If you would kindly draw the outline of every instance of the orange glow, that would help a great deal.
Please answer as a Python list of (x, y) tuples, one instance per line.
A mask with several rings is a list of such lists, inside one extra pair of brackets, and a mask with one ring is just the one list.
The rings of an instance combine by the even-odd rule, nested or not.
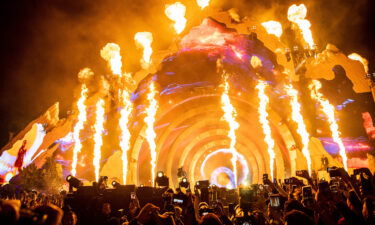
[(151, 45), (153, 41), (153, 38), (152, 33), (148, 32), (139, 32), (135, 34), (134, 38), (136, 42), (136, 44), (142, 48), (143, 48), (143, 56), (141, 60), (141, 64), (143, 69), (148, 69), (151, 63), (151, 56), (153, 51)]
[(82, 144), (80, 138), (80, 133), (81, 131), (84, 127), (84, 123), (85, 123), (87, 119), (87, 115), (85, 102), (87, 98), (88, 89), (87, 88), (85, 84), (83, 84), (81, 88), (81, 95), (78, 101), (77, 102), (78, 116), (78, 120), (73, 129), (73, 136), (74, 142), (72, 163), (71, 174), (76, 177), (76, 170), (78, 159), (78, 155), (82, 148)]
[(251, 66), (255, 69), (260, 68), (258, 67), (262, 67), (262, 62), (260, 58), (254, 55), (254, 56), (251, 57), (250, 62)]
[(149, 104), (145, 111), (146, 111), (146, 116), (144, 119), (144, 121), (146, 125), (146, 139), (149, 145), (151, 158), (151, 172), (152, 186), (154, 186), (156, 169), (156, 159), (157, 155), (156, 150), (156, 145), (155, 141), (156, 137), (156, 133), (154, 129), (155, 122), (156, 118), (155, 119), (158, 108), (158, 103), (155, 98), (157, 93), (156, 89), (155, 88), (155, 84), (152, 80), (149, 86), (149, 91), (147, 95), (147, 99), (149, 103)]
[(308, 169), (310, 176), (312, 169), (311, 158), (309, 150), (310, 135), (307, 130), (303, 117), (301, 113), (301, 106), (298, 100), (298, 92), (292, 85), (288, 85), (284, 87), (290, 99), (290, 104), (292, 111), (292, 119), (297, 125), (297, 131), (301, 138), (302, 144), (302, 153), (306, 159), (307, 161)]
[(93, 163), (95, 170), (95, 180), (98, 181), (99, 179), (100, 164), (101, 158), (101, 150), (103, 143), (103, 137), (102, 137), (104, 130), (104, 126), (105, 106), (105, 102), (103, 99), (99, 99), (96, 105), (96, 119), (94, 127), (94, 132), (95, 130), (94, 137), (94, 154)]
[(364, 67), (366, 73), (368, 73), (368, 60), (357, 53), (350, 53), (352, 54), (348, 55), (348, 59), (349, 57), (350, 59), (358, 61), (362, 63)]
[(128, 151), (130, 148), (130, 142), (131, 134), (128, 128), (129, 118), (133, 109), (133, 105), (130, 98), (130, 93), (126, 90), (121, 90), (119, 94), (121, 98), (122, 106), (123, 108), (121, 109), (120, 114), (119, 124), (121, 131), (120, 143), (120, 147), (122, 151), (122, 156), (123, 178), (123, 184), (126, 184), (127, 172), (128, 160), (127, 155)]
[(275, 151), (274, 149), (275, 143), (272, 137), (270, 124), (269, 123), (268, 116), (267, 107), (269, 103), (269, 97), (266, 95), (265, 90), (267, 86), (266, 82), (259, 80), (258, 84), (257, 84), (256, 88), (258, 91), (259, 105), (258, 110), (260, 123), (261, 123), (264, 135), (264, 139), (266, 143), (268, 148), (267, 149), (270, 159), (270, 172), (271, 178), (273, 181), (274, 175), (274, 171)]
[(11, 172), (7, 172), (4, 177), (5, 178), (5, 182), (9, 183), (9, 182), (15, 174), (14, 174)]
[(120, 46), (114, 43), (107, 43), (100, 52), (102, 58), (106, 60), (113, 74), (120, 76), (122, 75), (122, 58), (120, 54)]
[(298, 7), (296, 4), (294, 4), (288, 8), (288, 20), (292, 22), (297, 25), (300, 30), (304, 40), (309, 46), (310, 48), (314, 48), (315, 43), (314, 42), (310, 28), (311, 24), (308, 19), (307, 21), (305, 18), (307, 14), (307, 9), (305, 5), (301, 3)]
[(330, 128), (332, 135), (333, 140), (338, 144), (339, 148), (339, 153), (342, 159), (343, 164), (346, 171), (348, 169), (347, 164), (347, 157), (345, 147), (341, 138), (340, 137), (340, 133), (338, 125), (335, 118), (335, 109), (333, 105), (331, 105), (329, 101), (325, 98), (324, 97), (322, 93), (320, 93), (321, 83), (317, 80), (312, 80), (312, 82), (309, 86), (309, 87), (311, 91), (311, 97), (318, 102), (321, 107), (322, 112), (323, 111), (327, 118), (330, 125)]
[(81, 70), (78, 74), (78, 78), (81, 80), (87, 80), (93, 77), (94, 75), (94, 74), (90, 68), (85, 68)]
[(233, 169), (234, 179), (234, 187), (237, 187), (237, 181), (238, 177), (237, 172), (237, 165), (236, 167), (237, 159), (237, 152), (235, 147), (236, 143), (236, 131), (239, 127), (239, 123), (236, 120), (237, 114), (236, 110), (232, 104), (231, 103), (229, 95), (229, 90), (230, 88), (228, 80), (228, 75), (224, 74), (223, 92), (221, 96), (221, 106), (224, 113), (223, 119), (228, 123), (229, 127), (228, 138), (229, 136), (230, 141), (230, 145), (229, 150), (231, 151), (232, 155), (231, 161)]
[(174, 22), (174, 28), (176, 33), (179, 34), (185, 29), (186, 23), (187, 21), (185, 17), (186, 9), (185, 5), (180, 2), (176, 2), (176, 3), (168, 5), (166, 5), (165, 9), (165, 13), (168, 18)]
[(197, 3), (202, 10), (208, 6), (209, 6), (210, 0), (196, 0)]
[(266, 30), (268, 34), (272, 34), (279, 38), (280, 38), (283, 32), (282, 25), (277, 21), (271, 21), (273, 20), (269, 21), (261, 23), (261, 24)]

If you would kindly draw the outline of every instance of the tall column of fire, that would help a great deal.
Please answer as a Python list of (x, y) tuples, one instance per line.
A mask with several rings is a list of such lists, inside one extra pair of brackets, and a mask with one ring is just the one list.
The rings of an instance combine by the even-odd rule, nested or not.
[[(108, 43), (101, 51), (101, 56), (107, 61), (110, 68), (113, 74), (118, 76), (118, 81), (121, 83), (125, 81), (126, 84), (119, 84), (118, 96), (119, 104), (121, 106), (119, 122), (120, 131), (121, 131), (119, 144), (122, 152), (121, 158), (122, 162), (122, 166), (123, 184), (126, 184), (128, 170), (128, 159), (127, 154), (130, 148), (130, 142), (131, 134), (128, 127), (129, 120), (131, 113), (133, 109), (133, 104), (130, 98), (131, 97), (129, 89), (126, 86), (127, 82), (131, 82), (132, 79), (131, 74), (122, 72), (122, 58), (120, 52), (120, 48), (117, 44), (113, 43)], [(124, 77), (126, 79), (120, 79)]]
[(307, 161), (308, 171), (311, 176), (312, 168), (311, 158), (309, 150), (310, 135), (307, 130), (301, 111), (301, 106), (298, 100), (298, 91), (290, 84), (291, 85), (286, 85), (285, 88), (286, 92), (290, 99), (290, 104), (292, 111), (292, 119), (297, 125), (297, 131), (301, 138), (302, 143), (302, 153), (306, 159)]
[(307, 9), (305, 5), (301, 3), (298, 7), (296, 4), (294, 4), (288, 8), (288, 20), (297, 25), (297, 26), (300, 30), (304, 40), (308, 45), (310, 48), (314, 48), (315, 43), (314, 42), (310, 28), (311, 24), (308, 19), (307, 21), (305, 18), (307, 14)]
[(231, 103), (229, 95), (230, 86), (229, 85), (228, 78), (228, 74), (224, 73), (223, 77), (224, 81), (223, 86), (223, 92), (221, 96), (221, 106), (224, 113), (223, 118), (228, 124), (229, 126), (228, 136), (230, 140), (230, 144), (229, 149), (230, 150), (232, 154), (231, 163), (233, 168), (234, 180), (234, 188), (237, 187), (237, 181), (238, 177), (237, 172), (237, 164), (236, 166), (237, 158), (237, 152), (235, 147), (236, 143), (236, 131), (239, 127), (239, 123), (236, 120), (237, 113), (236, 110)]
[(259, 80), (257, 85), (256, 88), (258, 90), (259, 106), (258, 110), (260, 123), (261, 123), (264, 135), (264, 139), (267, 145), (267, 149), (270, 159), (270, 173), (272, 181), (274, 177), (274, 171), (275, 151), (274, 149), (275, 143), (272, 137), (271, 130), (271, 129), (268, 118), (267, 107), (269, 103), (269, 99), (265, 92), (267, 85), (265, 81)]
[(98, 181), (99, 179), (100, 164), (101, 158), (101, 150), (103, 142), (103, 137), (102, 137), (104, 130), (104, 126), (105, 106), (105, 102), (103, 99), (99, 99), (96, 104), (96, 115), (94, 129), (95, 132), (93, 138), (94, 136), (94, 154), (93, 163), (95, 170), (95, 180)]
[(155, 144), (156, 133), (154, 129), (155, 121), (156, 114), (158, 109), (158, 104), (155, 98), (157, 92), (155, 86), (155, 82), (151, 80), (149, 86), (149, 91), (147, 95), (148, 105), (146, 109), (146, 116), (144, 119), (144, 121), (146, 125), (146, 139), (148, 143), (150, 151), (151, 159), (150, 163), (151, 165), (151, 180), (152, 186), (154, 186), (156, 169), (156, 159), (157, 155), (156, 150), (156, 142)]
[[(87, 98), (87, 96), (88, 90), (86, 85), (82, 84), (81, 88), (81, 92), (79, 100), (77, 102), (78, 116), (78, 120), (74, 127), (73, 132), (74, 145), (73, 152), (72, 163), (71, 174), (76, 177), (76, 170), (78, 159), (78, 155), (82, 148), (82, 144), (80, 138), (80, 133), (83, 128), (85, 123), (87, 119), (87, 115), (85, 102)], [(80, 73), (91, 73), (91, 69), (86, 68), (82, 70), (81, 69)]]
[(338, 125), (336, 121), (335, 114), (335, 109), (326, 98), (324, 98), (323, 94), (320, 92), (321, 84), (318, 80), (312, 80), (312, 82), (309, 86), (309, 87), (311, 91), (311, 97), (318, 102), (322, 110), (326, 116), (330, 125), (330, 129), (332, 136), (333, 140), (338, 144), (339, 149), (339, 153), (342, 159), (343, 165), (344, 165), (344, 169), (347, 170), (348, 169), (347, 164), (347, 157), (345, 147), (341, 138), (340, 137), (340, 133)]
[(165, 13), (168, 18), (174, 22), (174, 24), (173, 26), (176, 33), (179, 34), (185, 29), (186, 23), (187, 21), (185, 17), (186, 9), (185, 5), (180, 2), (176, 2), (176, 3), (168, 5), (166, 5), (165, 9)]
[(143, 69), (148, 69), (151, 64), (151, 58), (153, 50), (152, 49), (151, 45), (153, 41), (153, 38), (152, 33), (148, 32), (139, 32), (135, 34), (134, 38), (136, 42), (137, 46), (143, 48), (143, 55), (140, 61)]

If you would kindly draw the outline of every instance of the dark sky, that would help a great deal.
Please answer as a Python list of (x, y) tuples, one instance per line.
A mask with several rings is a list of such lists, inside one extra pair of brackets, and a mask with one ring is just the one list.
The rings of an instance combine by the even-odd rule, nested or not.
[[(87, 66), (92, 67), (96, 74), (102, 74), (107, 72), (105, 63), (100, 57), (99, 50), (108, 42), (115, 42), (120, 44), (125, 68), (129, 71), (137, 71), (140, 52), (136, 50), (133, 39), (134, 32), (147, 31), (153, 32), (155, 41), (153, 46), (155, 50), (166, 48), (172, 40), (173, 34), (168, 20), (164, 15), (164, 4), (175, 1), (137, 0), (102, 0), (98, 1), (88, 0), (2, 0), (0, 4), (0, 77), (1, 81), (0, 92), (0, 118), (1, 122), (0, 137), (0, 147), (8, 141), (8, 132), (18, 132), (55, 102), (59, 100), (61, 108), (61, 118), (74, 102), (73, 90), (78, 86), (77, 74), (80, 69)], [(233, 7), (239, 8), (243, 14), (258, 17), (261, 21), (271, 19), (285, 20), (288, 6), (294, 3), (305, 3), (308, 7), (308, 18), (312, 23), (313, 36), (320, 46), (325, 46), (327, 42), (335, 44), (346, 53), (357, 52), (369, 59), (372, 70), (375, 61), (374, 46), (374, 25), (375, 5), (373, 0), (324, 0), (308, 1), (272, 0), (257, 1), (247, 0), (212, 0), (212, 7), (227, 9)], [(188, 7), (188, 20), (199, 11), (193, 1), (182, 0)]]

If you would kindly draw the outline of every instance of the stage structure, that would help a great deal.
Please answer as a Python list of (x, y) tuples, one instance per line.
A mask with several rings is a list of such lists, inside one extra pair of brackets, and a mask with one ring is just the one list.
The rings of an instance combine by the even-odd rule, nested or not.
[[(371, 93), (371, 81), (364, 79), (367, 73), (364, 59), (359, 56), (349, 58), (332, 45), (320, 50), (315, 44), (306, 19), (306, 9), (304, 5), (290, 7), (287, 15), (295, 35), (294, 40), (285, 41), (282, 25), (276, 21), (255, 21), (246, 17), (242, 18), (232, 10), (225, 12), (207, 11), (207, 15), (192, 27), (186, 27), (185, 6), (179, 3), (166, 6), (165, 14), (172, 22), (176, 39), (168, 50), (158, 51), (152, 49), (152, 41), (158, 37), (148, 32), (138, 32), (134, 38), (143, 56), (140, 60), (143, 69), (133, 75), (126, 71), (126, 65), (122, 65), (120, 45), (108, 43), (99, 54), (108, 62), (108, 74), (100, 76), (86, 67), (78, 74), (82, 85), (76, 92), (77, 99), (68, 118), (59, 119), (58, 102), (43, 115), (31, 123), (3, 148), (0, 160), (0, 173), (8, 179), (15, 175), (14, 163), (23, 140), (27, 140), (27, 151), (23, 163), (24, 167), (34, 162), (40, 168), (47, 157), (54, 156), (64, 167), (65, 175), (72, 174), (80, 178), (92, 181), (104, 175), (121, 183), (153, 185), (156, 171), (164, 171), (171, 180), (171, 185), (178, 186), (177, 169), (183, 167), (190, 182), (207, 179), (217, 185), (232, 188), (242, 184), (260, 183), (264, 173), (271, 173), (271, 178), (282, 179), (295, 175), (296, 170), (305, 169), (320, 176), (326, 176), (324, 169), (326, 161), (331, 166), (343, 167), (349, 170), (360, 166), (370, 167), (373, 163), (371, 142), (365, 138), (353, 143), (341, 136), (337, 106), (321, 93), (320, 85), (331, 85), (324, 80), (339, 79), (334, 69), (339, 64), (345, 71), (344, 79), (353, 93)], [(369, 134), (374, 130), (370, 114), (364, 114)], [(322, 129), (316, 127), (315, 120), (316, 114), (324, 118), (319, 121), (324, 124)], [(209, 7), (209, 1), (198, 1), (202, 9)]]

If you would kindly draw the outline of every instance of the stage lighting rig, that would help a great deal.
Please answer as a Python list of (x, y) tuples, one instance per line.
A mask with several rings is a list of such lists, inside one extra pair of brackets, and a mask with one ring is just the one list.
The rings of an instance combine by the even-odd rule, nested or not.
[(155, 184), (156, 184), (160, 187), (168, 187), (169, 185), (169, 178), (166, 176), (165, 176), (164, 172), (160, 171), (158, 172), (157, 173), (157, 177), (155, 179)]
[(190, 185), (190, 184), (187, 178), (185, 177), (184, 176), (180, 182), (179, 181), (179, 186), (182, 187), (187, 188), (185, 189), (189, 189)]
[(112, 184), (113, 188), (117, 188), (116, 189), (120, 187), (122, 185), (120, 183), (116, 181), (112, 181), (111, 186)]
[(69, 184), (69, 191), (70, 193), (73, 192), (73, 188), (79, 189), (77, 188), (83, 185), (83, 184), (79, 179), (71, 175), (68, 175), (66, 178), (66, 180)]

